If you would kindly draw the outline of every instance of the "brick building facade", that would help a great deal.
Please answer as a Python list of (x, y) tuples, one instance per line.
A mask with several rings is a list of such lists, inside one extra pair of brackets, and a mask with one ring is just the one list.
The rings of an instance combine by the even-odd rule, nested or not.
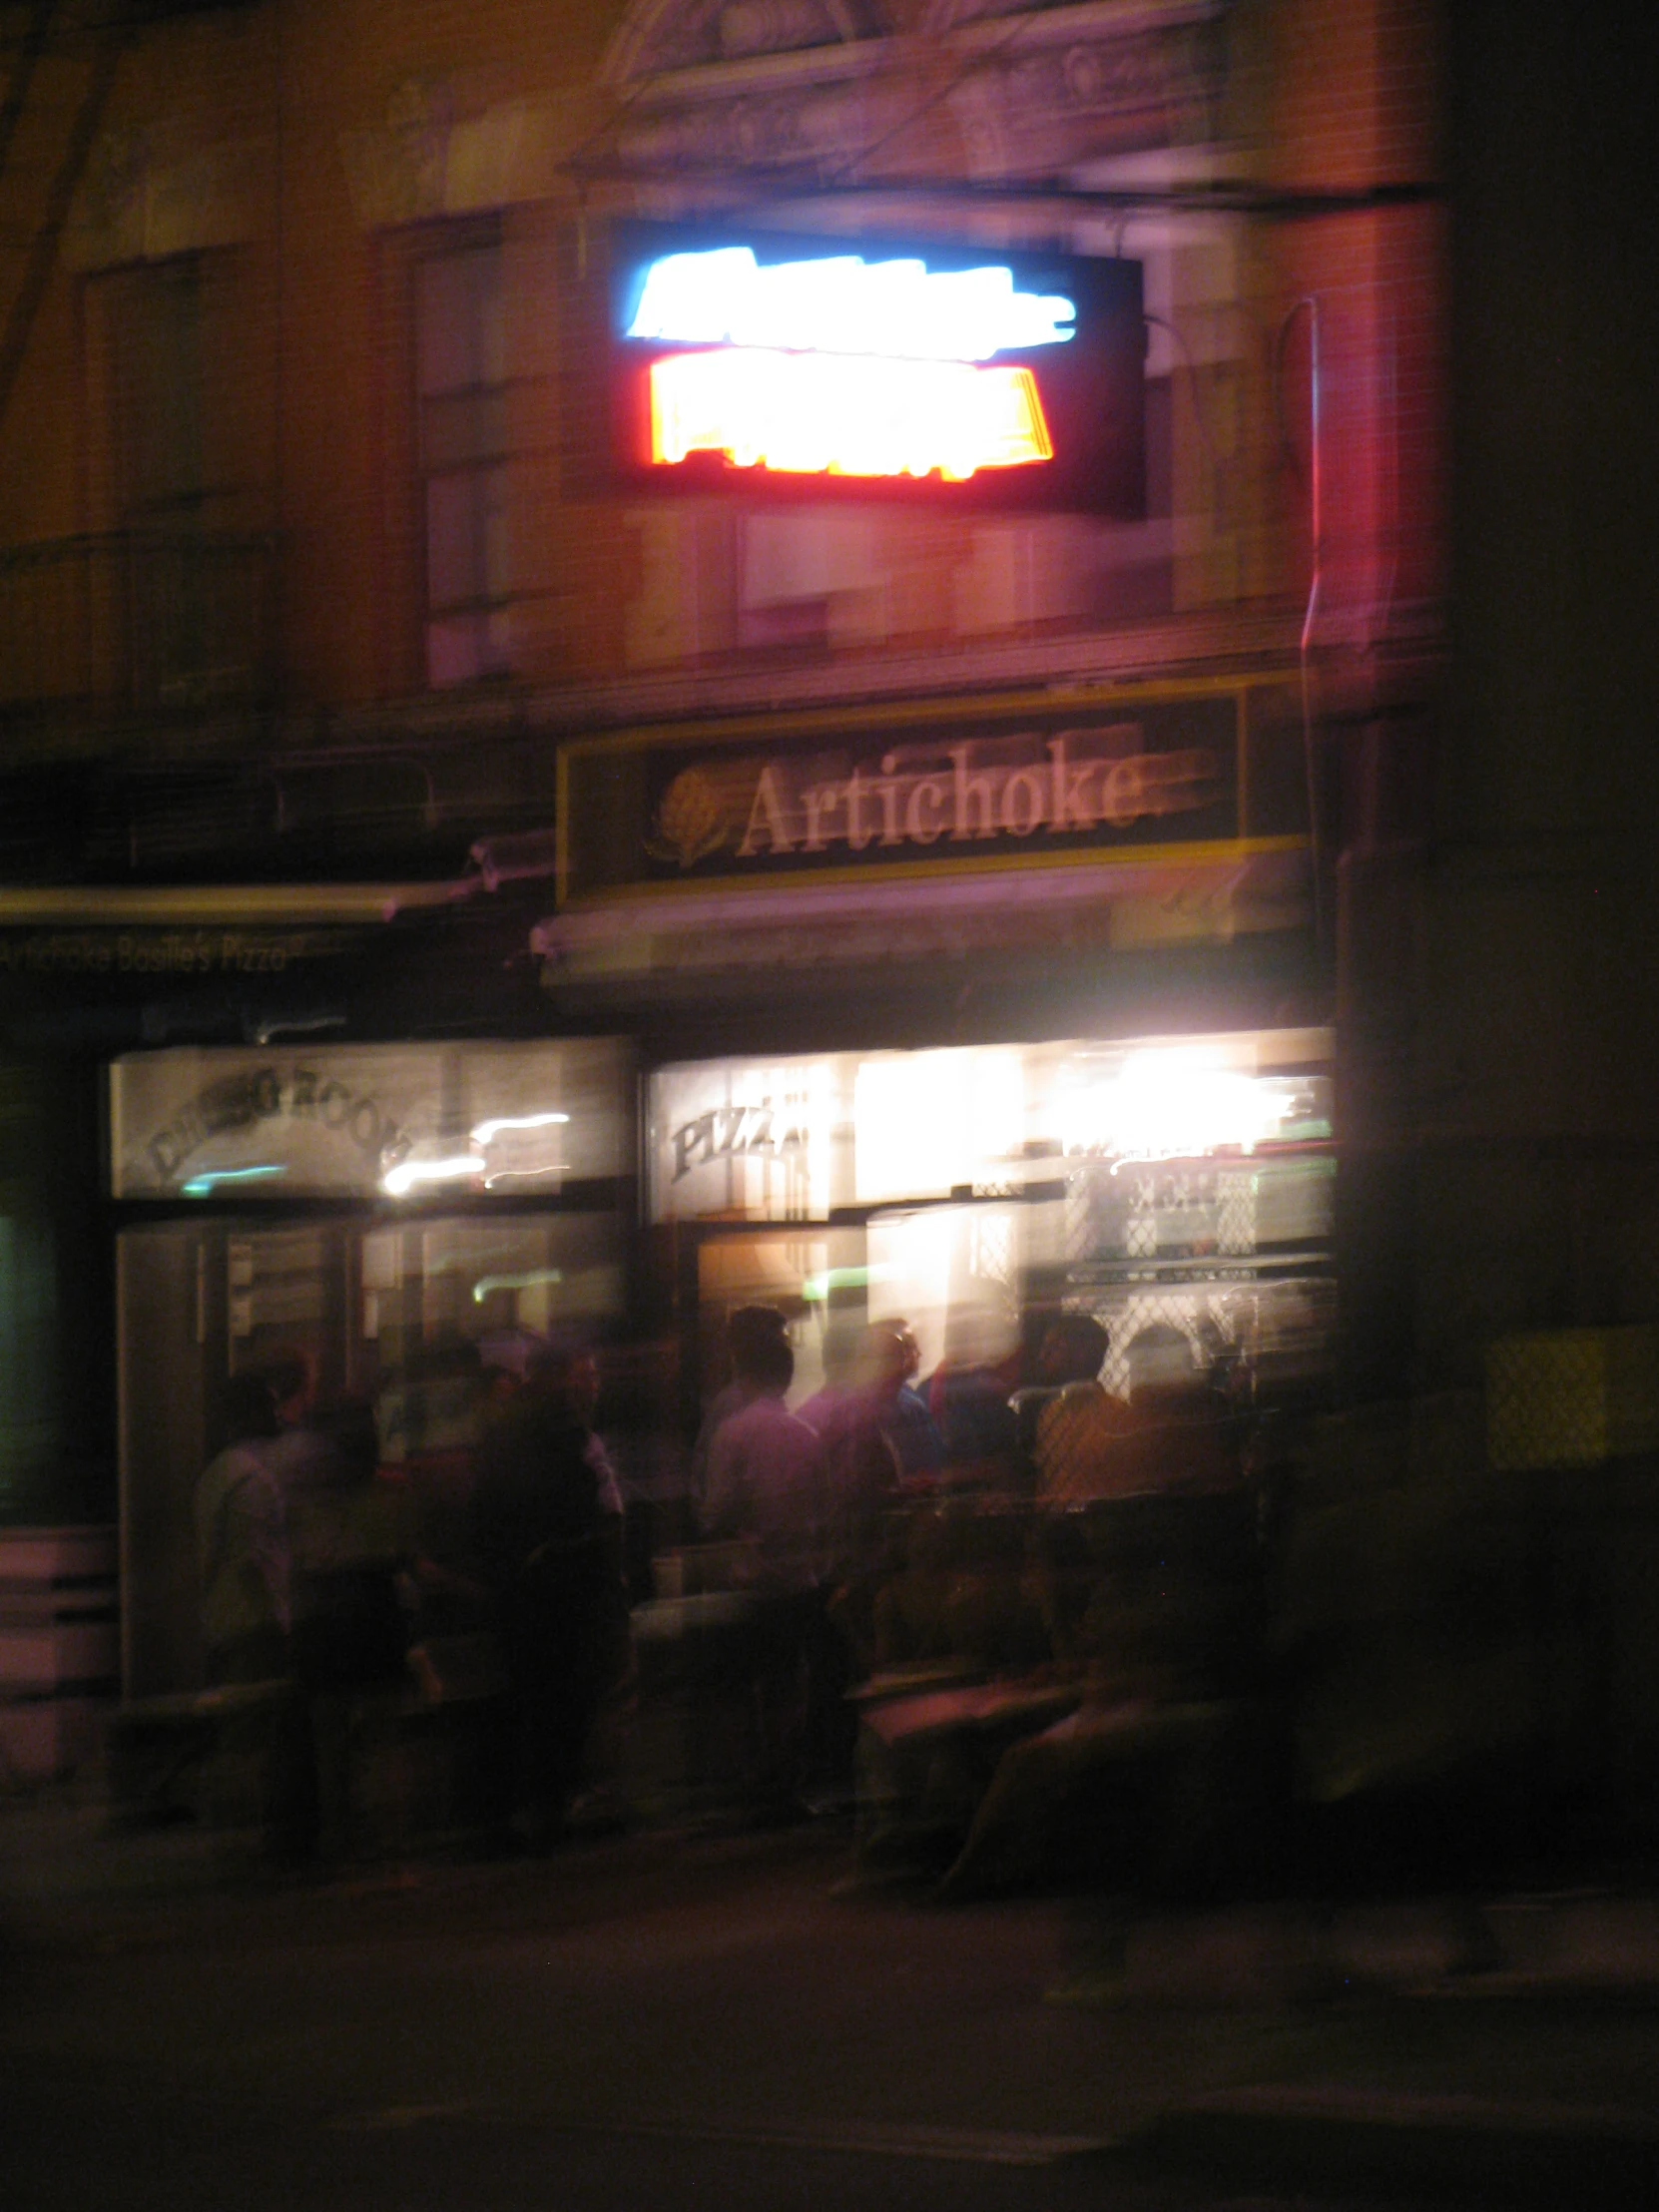
[[(1221, 865), (1066, 912), (1042, 986), (1060, 1002), (1184, 1024), (1340, 1016), (1353, 1047), (1338, 1073), (1353, 1147), (1345, 1295), (1359, 1378), (1409, 1353), (1410, 1243), (1397, 1226), (1401, 1000), (1391, 917), (1425, 827), (1423, 770), (1438, 694), (1446, 563), (1439, 20), (1425, 5), (879, 5), (873, 0), (620, 8), (85, 5), (14, 12), (4, 166), (8, 346), (0, 405), (0, 696), (5, 700), (14, 1054), (95, 1073), (105, 1051), (258, 1028), (258, 987), (156, 1009), (142, 977), (97, 1012), (39, 987), (63, 930), (98, 929), (104, 889), (246, 926), (255, 892), (285, 927), (388, 880), (477, 885), (468, 850), (522, 836), (501, 873), (545, 867), (559, 740), (650, 721), (1005, 698), (1045, 687), (1279, 681), (1314, 814), (1308, 870), (1291, 889)], [(615, 222), (641, 216), (1061, 250), (1135, 260), (1145, 280), (1147, 499), (1139, 520), (628, 495), (595, 467), (596, 367), (583, 278)], [(366, 981), (349, 993), (348, 1034), (534, 1024), (631, 1027), (670, 1051), (706, 997), (732, 1037), (766, 1035), (765, 997), (732, 985), (738, 930), (688, 955), (685, 927), (665, 982), (568, 945), (497, 1008), (458, 981), (451, 1002)], [(883, 975), (882, 1036), (994, 1034), (1044, 967), (1042, 934), (1004, 974), (1003, 949), (1024, 927), (996, 905), (964, 933), (917, 925), (917, 956)], [(857, 1042), (871, 971), (815, 921), (813, 959), (826, 1035)], [(967, 1007), (953, 1031), (936, 1021), (941, 942)]]

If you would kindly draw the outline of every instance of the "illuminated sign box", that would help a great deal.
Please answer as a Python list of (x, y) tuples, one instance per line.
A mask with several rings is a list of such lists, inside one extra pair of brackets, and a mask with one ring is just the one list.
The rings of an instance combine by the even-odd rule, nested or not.
[(953, 245), (627, 225), (613, 233), (606, 311), (612, 458), (629, 488), (781, 499), (881, 498), (1032, 511), (1080, 511), (1133, 520), (1145, 514), (1144, 395), (1145, 328), (1139, 264)]
[(630, 1168), (631, 1054), (618, 1039), (567, 1038), (546, 1042), (469, 1042), (462, 1048), (413, 1043), (281, 1049), (182, 1048), (126, 1055), (109, 1072), (110, 1182), (116, 1199), (260, 1202), (352, 1197), (375, 1202), (549, 1196), (571, 1183), (615, 1178)]
[(869, 881), (1002, 869), (1132, 863), (1237, 865), (1248, 858), (1307, 854), (1306, 787), (1298, 695), (1275, 678), (1179, 687), (1127, 687), (863, 709), (822, 708), (792, 716), (610, 733), (569, 740), (559, 748), (558, 898), (561, 907), (643, 892), (660, 897), (756, 884)]
[(1221, 1255), (1247, 1258), (1274, 1245), (1322, 1243), (1332, 1234), (1332, 1034), (1314, 1029), (1099, 1041), (1088, 1040), (670, 1064), (647, 1081), (646, 1153), (651, 1219), (827, 1220), (833, 1208), (926, 1202), (986, 1184), (1001, 1192), (1085, 1175), (1098, 1195), (1089, 1228), (1105, 1250), (1140, 1249), (1129, 1194), (1168, 1200), (1169, 1222), (1143, 1221), (1141, 1229), (1194, 1237)]

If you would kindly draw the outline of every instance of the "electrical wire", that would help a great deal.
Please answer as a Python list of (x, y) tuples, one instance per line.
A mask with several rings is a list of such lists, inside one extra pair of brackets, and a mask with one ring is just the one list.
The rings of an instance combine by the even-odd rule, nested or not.
[(1311, 656), (1323, 585), (1324, 519), (1322, 392), (1319, 300), (1311, 293), (1296, 301), (1282, 321), (1275, 350), (1274, 374), (1275, 400), (1285, 444), (1296, 461), (1284, 416), (1281, 385), (1285, 342), (1298, 317), (1306, 310), (1310, 325), (1310, 456), (1309, 479), (1311, 551), (1309, 592), (1299, 644), (1299, 667), (1316, 946), (1324, 953), (1326, 946), (1326, 903), (1322, 884), (1321, 792), (1314, 701), (1315, 677)]
[(1178, 326), (1164, 317), (1149, 313), (1142, 316), (1146, 325), (1166, 330), (1180, 351), (1187, 371), (1190, 400), (1196, 428), (1213, 481), (1219, 479), (1220, 465), (1217, 449), (1211, 437), (1200, 400), (1196, 364), (1188, 342)]

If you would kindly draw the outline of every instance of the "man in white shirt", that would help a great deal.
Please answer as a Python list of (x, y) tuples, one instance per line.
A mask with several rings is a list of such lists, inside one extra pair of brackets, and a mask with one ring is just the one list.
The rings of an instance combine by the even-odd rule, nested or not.
[(779, 1336), (746, 1346), (737, 1379), (747, 1401), (723, 1423), (712, 1441), (703, 1516), (710, 1537), (748, 1538), (756, 1543), (765, 1579), (776, 1588), (811, 1589), (821, 1580), (830, 1503), (824, 1446), (815, 1430), (788, 1410), (783, 1400), (794, 1376), (794, 1356), (786, 1337)]
[(756, 1548), (758, 1608), (750, 1632), (749, 1658), (759, 1730), (757, 1782), (762, 1806), (787, 1817), (817, 1783), (825, 1758), (825, 1711), (840, 1672), (833, 1660), (835, 1638), (826, 1613), (830, 1498), (824, 1445), (812, 1427), (789, 1412), (783, 1400), (794, 1375), (794, 1356), (786, 1337), (779, 1336), (744, 1347), (737, 1376), (747, 1401), (724, 1422), (713, 1439), (704, 1504), (704, 1524), (710, 1537), (750, 1539)]

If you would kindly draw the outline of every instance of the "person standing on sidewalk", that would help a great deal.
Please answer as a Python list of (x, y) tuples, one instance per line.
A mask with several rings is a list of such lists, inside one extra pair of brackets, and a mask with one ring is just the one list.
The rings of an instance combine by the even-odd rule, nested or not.
[(292, 1618), (291, 1565), (285, 1498), (270, 1454), (279, 1426), (272, 1390), (262, 1376), (247, 1374), (232, 1377), (226, 1399), (226, 1445), (208, 1464), (197, 1484), (194, 1505), (200, 1583), (200, 1616), (207, 1683), (211, 1687), (271, 1680), (289, 1673)]
[(209, 1688), (274, 1686), (263, 1718), (264, 1814), (269, 1850), (282, 1861), (302, 1861), (315, 1846), (317, 1799), (314, 1754), (306, 1696), (294, 1676), (294, 1568), (287, 1500), (276, 1458), (281, 1434), (276, 1399), (265, 1376), (244, 1373), (231, 1379), (226, 1403), (227, 1444), (204, 1469), (194, 1497), (205, 1679)]
[(592, 1352), (566, 1343), (533, 1356), (523, 1391), (484, 1436), (471, 1508), (476, 1552), (494, 1599), (516, 1711), (518, 1748), (517, 1809), (532, 1847), (557, 1842), (582, 1780), (590, 1736), (605, 1699), (628, 1670), (627, 1606), (622, 1573), (622, 1502), (614, 1474), (590, 1425), (599, 1387)]
[(778, 1309), (762, 1306), (744, 1306), (733, 1312), (727, 1326), (726, 1336), (732, 1376), (708, 1404), (688, 1464), (688, 1493), (693, 1512), (707, 1520), (707, 1494), (714, 1441), (725, 1424), (750, 1403), (755, 1392), (748, 1379), (757, 1358), (766, 1360), (769, 1348), (781, 1347), (790, 1354), (793, 1377), (793, 1355), (790, 1351), (786, 1318)]
[(826, 1617), (831, 1509), (826, 1446), (812, 1427), (788, 1410), (784, 1401), (794, 1374), (794, 1353), (785, 1334), (764, 1332), (745, 1342), (733, 1336), (737, 1385), (745, 1400), (713, 1436), (703, 1514), (708, 1537), (742, 1541), (753, 1547), (752, 1592), (757, 1604), (751, 1659), (751, 1686), (759, 1738), (759, 1789), (769, 1808), (786, 1813), (814, 1782), (820, 1749), (815, 1739), (829, 1629)]

